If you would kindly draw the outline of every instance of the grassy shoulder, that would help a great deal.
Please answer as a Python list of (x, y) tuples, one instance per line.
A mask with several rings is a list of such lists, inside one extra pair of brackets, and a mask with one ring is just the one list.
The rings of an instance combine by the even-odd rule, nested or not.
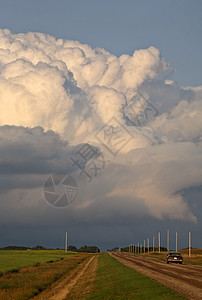
[(32, 266), (36, 266), (42, 263), (57, 261), (62, 259), (68, 256), (76, 255), (76, 253), (74, 252), (68, 252), (66, 253), (62, 250), (21, 250), (23, 251), (15, 250), (0, 250), (0, 275), (1, 275), (8, 272), (16, 272), (21, 268), (29, 267)]
[[(184, 250), (179, 250), (183, 257), (183, 262), (186, 264), (191, 264), (202, 265), (202, 249), (192, 249), (191, 257), (189, 257), (188, 250), (188, 249)], [(161, 260), (166, 261), (167, 252), (159, 252), (161, 253), (155, 252), (151, 252), (147, 253), (139, 254), (145, 257), (156, 258), (157, 258)]]
[(110, 256), (106, 253), (103, 253), (99, 256), (98, 261), (97, 278), (95, 282), (94, 290), (93, 294), (85, 299), (125, 299), (166, 299), (166, 300), (173, 299), (186, 299), (181, 296), (171, 289), (159, 283), (154, 280), (143, 275), (125, 266)]
[(13, 299), (18, 300), (25, 300), (35, 296), (47, 288), (53, 283), (64, 275), (72, 270), (80, 264), (83, 260), (88, 258), (90, 256), (87, 254), (79, 254), (79, 256), (68, 256), (62, 260), (45, 263), (39, 265), (34, 267), (33, 266), (26, 268), (21, 269), (16, 273), (9, 272), (0, 277), (0, 299), (3, 300)]

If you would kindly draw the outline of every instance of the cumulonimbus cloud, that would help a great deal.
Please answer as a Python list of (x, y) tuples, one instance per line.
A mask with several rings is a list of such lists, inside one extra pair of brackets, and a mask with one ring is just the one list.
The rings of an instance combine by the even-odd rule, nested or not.
[[(20, 34), (16, 35), (7, 30), (0, 30), (0, 63), (1, 77), (0, 75), (1, 104), (0, 109), (1, 113), (0, 124), (3, 125), (7, 124), (21, 126), (40, 126), (47, 130), (51, 129), (63, 135), (68, 135), (68, 131), (74, 130), (76, 136), (90, 127), (85, 125), (87, 117), (83, 121), (83, 112), (82, 108), (81, 98), (85, 102), (85, 106), (89, 105), (96, 110), (96, 119), (100, 118), (105, 123), (112, 115), (121, 118), (119, 111), (124, 103), (127, 92), (131, 89), (135, 89), (139, 86), (146, 80), (154, 78), (167, 69), (167, 65), (164, 60), (160, 55), (159, 50), (153, 47), (143, 50), (139, 50), (134, 52), (133, 56), (123, 55), (119, 58), (102, 49), (92, 49), (89, 45), (85, 45), (75, 41), (56, 40), (54, 37), (39, 33)], [(91, 121), (92, 114), (89, 119), (89, 125), (95, 129)], [(72, 114), (75, 120), (68, 124)], [(77, 109), (80, 104), (80, 111)]]
[[(99, 183), (108, 187), (101, 190), (97, 199), (104, 197), (108, 199), (125, 198), (124, 203), (128, 205), (128, 211), (135, 211), (140, 202), (147, 213), (157, 218), (169, 217), (176, 219), (186, 219), (196, 222), (196, 217), (189, 211), (189, 207), (179, 191), (202, 184), (202, 165), (201, 141), (202, 123), (201, 119), (202, 105), (202, 88), (180, 87), (175, 82), (161, 79), (165, 71), (169, 70), (169, 66), (162, 57), (158, 49), (154, 47), (135, 51), (132, 56), (124, 55), (118, 57), (100, 48), (93, 49), (88, 45), (73, 41), (58, 39), (42, 33), (13, 34), (8, 30), (0, 30), (0, 124), (1, 148), (3, 156), (8, 158), (1, 161), (5, 170), (12, 169), (11, 161), (16, 172), (21, 169), (20, 165), (28, 166), (29, 172), (24, 169), (25, 173), (36, 173), (36, 161), (42, 160), (47, 173), (51, 165), (54, 171), (62, 168), (63, 162), (72, 152), (72, 146), (89, 141), (99, 147), (99, 142), (94, 135), (110, 120), (115, 118), (119, 125), (126, 127), (132, 137), (120, 154), (120, 159), (115, 159), (109, 168), (103, 174), (108, 180), (103, 180)], [(138, 95), (142, 96), (148, 106), (143, 107), (149, 115), (153, 111), (153, 115), (144, 119), (144, 123), (137, 122), (135, 114), (141, 109), (137, 100)], [(119, 181), (120, 177), (116, 172), (124, 175), (125, 180)], [(92, 195), (96, 195), (97, 187), (92, 191)], [(19, 141), (24, 146), (23, 150), (19, 145)], [(187, 174), (188, 170), (191, 175), (187, 176), (179, 174)], [(32, 155), (35, 148), (37, 155)], [(121, 201), (118, 206), (122, 211)], [(42, 144), (44, 151), (39, 149)], [(171, 174), (178, 174), (177, 178)], [(9, 158), (12, 153), (13, 159)], [(96, 205), (101, 207), (102, 203)], [(83, 201), (87, 201), (84, 196)], [(22, 155), (23, 151), (27, 154)]]

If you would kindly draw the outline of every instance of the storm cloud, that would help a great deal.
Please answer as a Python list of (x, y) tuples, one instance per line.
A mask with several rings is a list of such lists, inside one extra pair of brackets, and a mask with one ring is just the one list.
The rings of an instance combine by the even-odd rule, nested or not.
[[(168, 79), (166, 74), (172, 72), (157, 48), (151, 46), (147, 49), (135, 50), (132, 56), (124, 54), (119, 58), (100, 48), (92, 49), (89, 45), (78, 42), (59, 39), (40, 33), (13, 34), (8, 30), (0, 30), (0, 152), (1, 219), (5, 222), (10, 218), (23, 219), (23, 211), (27, 221), (36, 215), (39, 210), (41, 219), (47, 208), (42, 193), (44, 179), (52, 173), (70, 173), (74, 175), (79, 185), (79, 198), (68, 207), (69, 218), (73, 222), (94, 223), (96, 218), (102, 223), (137, 216), (146, 216), (161, 220), (168, 218), (172, 220), (188, 221), (196, 223), (201, 216), (192, 211), (192, 205), (184, 198), (183, 190), (202, 186), (202, 121), (201, 117), (202, 107), (202, 87), (179, 87), (177, 83)], [(100, 149), (106, 161), (101, 171), (95, 174), (92, 181), (73, 164), (71, 159), (86, 142)], [(115, 157), (97, 137), (100, 130), (107, 125), (111, 129), (124, 131), (122, 137), (126, 142)], [(14, 207), (21, 205), (21, 213), (17, 216)], [(6, 217), (4, 213), (11, 205), (12, 209)], [(145, 102), (142, 106), (138, 99)]]

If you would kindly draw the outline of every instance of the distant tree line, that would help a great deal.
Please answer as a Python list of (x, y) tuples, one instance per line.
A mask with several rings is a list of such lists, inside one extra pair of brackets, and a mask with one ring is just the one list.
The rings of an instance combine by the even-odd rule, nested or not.
[(32, 247), (18, 246), (8, 246), (1, 248), (0, 249), (3, 250), (30, 250), (28, 249), (33, 250), (47, 250), (45, 247), (37, 245), (37, 246)]
[[(101, 252), (100, 251), (100, 249), (96, 246), (89, 246), (85, 245), (81, 247), (78, 250), (75, 246), (71, 245), (68, 248), (69, 251), (80, 252), (97, 253)], [(0, 248), (2, 250), (54, 250), (52, 249), (48, 249), (45, 247), (38, 245), (33, 247), (17, 246), (9, 246), (2, 248)], [(58, 249), (56, 250), (64, 250), (62, 249), (56, 248)]]
[[(111, 249), (107, 249), (108, 252), (115, 252), (119, 250), (119, 247), (115, 247)], [(122, 250), (126, 248), (122, 248), (121, 247), (122, 251), (126, 252), (127, 251)]]
[(80, 252), (96, 253), (99, 253), (100, 251), (100, 249), (96, 246), (89, 246), (85, 245), (81, 247), (78, 249), (74, 246), (72, 245), (71, 244), (68, 248), (69, 251)]

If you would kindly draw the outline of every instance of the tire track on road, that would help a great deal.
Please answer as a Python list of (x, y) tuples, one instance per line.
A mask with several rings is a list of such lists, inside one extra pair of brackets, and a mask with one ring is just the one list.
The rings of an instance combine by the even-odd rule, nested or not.
[(67, 299), (67, 297), (75, 286), (80, 278), (82, 277), (93, 262), (93, 260), (97, 259), (97, 255), (93, 255), (93, 256), (87, 259), (80, 265), (69, 273), (65, 275), (61, 278), (62, 279), (57, 281), (49, 288), (48, 288), (38, 295), (37, 296), (32, 299), (34, 300), (48, 300), (46, 299), (53, 300), (60, 300)]
[(139, 256), (131, 254), (121, 253), (110, 253), (110, 255), (118, 260), (122, 263), (131, 268), (132, 268), (141, 273), (156, 280), (161, 283), (168, 286), (189, 299), (200, 300), (202, 299), (202, 266), (179, 265), (181, 266), (168, 265), (160, 261)]

